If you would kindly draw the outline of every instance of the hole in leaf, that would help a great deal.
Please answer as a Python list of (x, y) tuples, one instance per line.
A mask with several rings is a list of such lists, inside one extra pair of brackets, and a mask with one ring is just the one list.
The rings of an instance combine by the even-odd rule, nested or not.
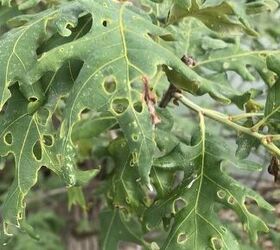
[(217, 191), (217, 194), (218, 198), (223, 199), (226, 197), (226, 192), (224, 190), (221, 190)]
[(188, 239), (188, 237), (186, 233), (180, 233), (177, 238), (177, 242), (180, 244), (181, 244), (185, 243)]
[(174, 209), (175, 213), (179, 212), (180, 210), (184, 208), (187, 204), (187, 203), (184, 199), (180, 197), (181, 198), (176, 199), (174, 202)]
[(114, 99), (112, 103), (112, 108), (115, 113), (120, 114), (124, 113), (127, 108), (129, 104), (128, 100), (125, 98), (121, 98), (119, 99)]
[(227, 231), (227, 229), (225, 227), (221, 226), (220, 228), (225, 234)]
[(141, 113), (143, 111), (143, 107), (141, 102), (137, 102), (133, 104), (133, 107), (136, 112)]
[(108, 23), (107, 20), (103, 20), (102, 25), (105, 27), (107, 27)]
[[(80, 38), (86, 35), (90, 30), (92, 26), (92, 16), (89, 14), (82, 16), (78, 21), (79, 26), (78, 24), (75, 28), (71, 25), (67, 25), (67, 29), (71, 30), (72, 34), (75, 36), (75, 40), (76, 39)], [(44, 41), (40, 47), (38, 47), (37, 51), (36, 51), (38, 55), (51, 49), (58, 45), (54, 42), (61, 36), (58, 34), (57, 35), (51, 36), (48, 40)], [(62, 39), (59, 42), (60, 46), (61, 45), (67, 42), (66, 40), (64, 41), (63, 42)], [(49, 29), (49, 27), (45, 27), (48, 29)]]
[(49, 135), (43, 135), (43, 141), (46, 146), (52, 146), (53, 144), (53, 137)]
[(38, 99), (37, 97), (29, 97), (29, 101), (31, 102), (35, 102), (39, 100)]
[(211, 237), (211, 242), (214, 249), (217, 250), (221, 250), (223, 247), (222, 241), (218, 238), (217, 237), (213, 237), (212, 239)]
[(90, 112), (90, 109), (88, 108), (86, 108), (82, 110), (81, 112), (82, 116), (84, 114), (86, 114)]
[(89, 108), (84, 108), (80, 113), (80, 119), (84, 119), (88, 118), (91, 111)]
[(104, 88), (106, 91), (107, 92), (110, 94), (112, 94), (116, 89), (116, 82), (114, 78), (113, 77), (109, 77), (105, 79), (104, 84)]
[(137, 134), (132, 134), (132, 140), (134, 141), (138, 141), (139, 139), (139, 135)]
[(13, 138), (11, 133), (9, 132), (5, 134), (4, 139), (5, 143), (9, 145), (11, 145), (13, 141)]
[(233, 210), (225, 209), (221, 209), (220, 211), (219, 209), (218, 215), (219, 213), (219, 218), (224, 222), (226, 223), (233, 222), (237, 221), (238, 215)]
[(20, 221), (23, 217), (22, 211), (21, 213), (20, 211), (17, 215), (17, 216)]
[(36, 159), (36, 160), (40, 161), (42, 158), (42, 150), (41, 146), (40, 141), (38, 141), (34, 144), (33, 149), (33, 154)]
[(227, 200), (229, 204), (234, 205), (235, 204), (235, 200), (233, 196), (229, 196)]
[(130, 163), (130, 167), (134, 167), (136, 164), (134, 160), (132, 159), (131, 158), (129, 165)]

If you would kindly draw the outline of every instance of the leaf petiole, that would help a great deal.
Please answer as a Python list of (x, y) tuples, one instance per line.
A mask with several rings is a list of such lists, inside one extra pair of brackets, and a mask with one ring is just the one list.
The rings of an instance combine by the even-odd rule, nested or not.
[(201, 113), (205, 116), (223, 124), (238, 131), (249, 135), (256, 138), (261, 142), (263, 146), (273, 153), (278, 156), (280, 156), (280, 150), (272, 141), (276, 139), (276, 140), (280, 139), (279, 135), (274, 136), (266, 135), (261, 134), (249, 128), (237, 124), (230, 119), (230, 116), (225, 115), (221, 113), (210, 109), (206, 109), (201, 107), (190, 100), (183, 95), (179, 93), (175, 93), (174, 96), (179, 101), (184, 105), (188, 107), (196, 112)]

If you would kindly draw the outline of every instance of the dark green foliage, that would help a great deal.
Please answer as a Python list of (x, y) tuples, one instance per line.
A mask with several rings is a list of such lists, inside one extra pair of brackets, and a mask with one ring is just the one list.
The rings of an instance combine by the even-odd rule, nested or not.
[[(47, 244), (46, 237), (55, 245), (45, 245), (45, 249), (55, 249), (58, 238), (50, 232), (54, 225), (44, 224), (45, 220), (50, 221), (47, 214), (28, 220), (25, 214), (27, 196), (38, 181), (38, 174), (43, 166), (62, 179), (68, 189), (69, 207), (79, 204), (86, 213), (87, 205), (81, 187), (89, 187), (97, 180), (98, 190), (91, 190), (101, 201), (104, 210), (100, 212), (100, 240), (102, 249), (115, 250), (121, 241), (132, 242), (149, 249), (243, 249), (234, 232), (219, 217), (219, 209), (226, 208), (233, 210), (252, 241), (257, 242), (259, 232), (269, 232), (264, 221), (247, 208), (246, 199), (254, 200), (260, 208), (273, 209), (259, 194), (230, 177), (225, 169), (234, 166), (238, 169), (261, 171), (262, 165), (245, 159), (255, 149), (262, 145), (276, 159), (280, 158), (279, 142), (280, 138), (280, 66), (279, 33), (276, 28), (258, 24), (254, 20), (255, 15), (273, 20), (273, 12), (278, 11), (278, 2), (273, 0), (244, 1), (200, 0), (118, 1), (111, 0), (35, 1), (0, 1), (0, 157), (14, 160), (14, 172), (13, 181), (3, 196), (1, 243), (5, 245), (14, 233), (13, 249), (37, 249), (37, 242), (26, 243), (26, 235), (16, 234), (16, 227), (36, 238), (37, 234), (44, 235), (41, 244)], [(241, 113), (237, 115), (227, 115), (213, 109), (203, 108), (192, 101), (194, 96), (207, 95), (211, 97), (211, 103), (225, 106), (233, 104)], [(236, 155), (233, 141), (226, 142), (206, 117), (238, 132)], [(179, 103), (196, 112), (198, 117), (185, 116), (180, 109), (173, 109)], [(81, 163), (89, 158), (92, 163), (81, 170)], [(269, 40), (270, 44), (263, 44), (262, 38)], [(236, 78), (243, 86), (237, 87)], [(52, 214), (51, 221), (56, 220)]]

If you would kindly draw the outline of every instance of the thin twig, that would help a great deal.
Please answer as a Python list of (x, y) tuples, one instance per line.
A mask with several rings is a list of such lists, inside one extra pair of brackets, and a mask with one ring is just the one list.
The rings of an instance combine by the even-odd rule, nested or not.
[(280, 149), (272, 142), (273, 140), (273, 135), (264, 135), (252, 130), (251, 128), (244, 127), (238, 124), (231, 121), (230, 116), (227, 116), (219, 112), (210, 109), (206, 109), (199, 106), (191, 101), (187, 98), (181, 94), (175, 92), (174, 97), (178, 100), (184, 105), (199, 113), (201, 113), (207, 117), (217, 121), (240, 132), (244, 133), (256, 138), (261, 142), (263, 146), (269, 150), (271, 152), (278, 156), (280, 156)]

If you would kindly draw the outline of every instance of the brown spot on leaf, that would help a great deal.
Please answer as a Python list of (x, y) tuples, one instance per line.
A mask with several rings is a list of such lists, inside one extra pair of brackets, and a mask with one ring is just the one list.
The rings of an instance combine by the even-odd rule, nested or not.
[(144, 101), (145, 101), (152, 119), (152, 123), (155, 125), (161, 122), (161, 121), (157, 114), (156, 113), (155, 107), (156, 101), (156, 97), (154, 93), (150, 90), (149, 86), (149, 82), (146, 76), (143, 76), (142, 79), (144, 86), (144, 94), (143, 92)]

